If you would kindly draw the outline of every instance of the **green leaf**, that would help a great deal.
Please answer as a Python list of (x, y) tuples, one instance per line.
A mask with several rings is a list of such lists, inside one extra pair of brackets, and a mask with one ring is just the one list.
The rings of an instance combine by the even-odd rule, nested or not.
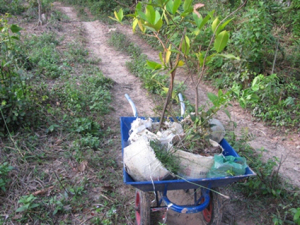
[(148, 61), (147, 59), (147, 64), (150, 69), (157, 70), (162, 68), (162, 65), (158, 63), (153, 61)]
[(241, 57), (237, 57), (232, 54), (217, 54), (217, 56), (219, 56), (230, 59), (238, 60), (239, 62), (240, 58)]
[(300, 217), (300, 208), (297, 208), (297, 212), (295, 214), (293, 219), (295, 220), (293, 221), (297, 221)]
[(182, 67), (185, 63), (181, 60), (180, 60), (177, 65), (178, 67)]
[(212, 11), (208, 13), (208, 17), (209, 15), (211, 19), (212, 18), (215, 11), (216, 10), (212, 10)]
[(169, 63), (171, 54), (171, 45), (169, 45), (169, 47), (166, 53), (166, 55), (165, 60), (166, 58), (165, 63), (168, 64)]
[(200, 29), (201, 30), (204, 25), (205, 27), (205, 25), (209, 20), (211, 17), (210, 15), (207, 15), (202, 21), (200, 25), (199, 24), (198, 29)]
[(242, 96), (239, 100), (239, 103), (242, 108), (245, 108), (246, 106), (246, 102), (244, 98)]
[(159, 31), (163, 24), (163, 22), (161, 18), (153, 27), (156, 31)]
[(145, 14), (146, 16), (146, 21), (151, 24), (154, 25), (155, 23), (156, 13), (152, 5), (147, 5)]
[(200, 29), (197, 28), (193, 30), (193, 34), (196, 36), (200, 33)]
[(170, 1), (166, 4), (166, 8), (170, 13), (174, 14), (173, 11), (174, 1), (170, 0), (172, 1)]
[(120, 23), (123, 19), (123, 11), (121, 7), (119, 11), (117, 14), (119, 21)]
[(182, 51), (184, 55), (188, 55), (189, 54), (190, 46), (190, 41), (188, 37), (189, 36), (185, 36), (185, 37), (182, 43)]
[(162, 64), (164, 64), (164, 61), (162, 56), (162, 52), (159, 52), (159, 57)]
[(182, 2), (181, 0), (174, 0), (173, 8), (172, 9), (172, 13), (175, 14), (180, 6)]
[(228, 116), (229, 119), (231, 119), (231, 114), (230, 113), (227, 109), (223, 109), (224, 113)]
[(154, 24), (157, 24), (160, 19), (161, 21), (161, 16), (159, 12), (157, 11), (155, 11), (155, 17)]
[(257, 91), (259, 90), (260, 86), (258, 82), (260, 79), (260, 77), (258, 76), (254, 78), (252, 82), (251, 89), (256, 92)]
[(218, 34), (214, 42), (214, 46), (215, 50), (219, 53), (220, 52), (226, 47), (229, 37), (229, 33), (226, 31), (222, 31), (222, 32)]
[(139, 2), (138, 3), (136, 6), (136, 11), (142, 11), (142, 4), (143, 3)]
[(217, 34), (221, 32), (226, 26), (229, 22), (233, 20), (233, 18), (230, 19), (226, 21), (218, 27), (218, 29), (216, 33)]
[(142, 6), (140, 2), (139, 2), (136, 7), (136, 11), (138, 15), (142, 20), (147, 21), (147, 18), (144, 12), (142, 12)]
[(185, 0), (183, 6), (184, 11), (186, 11), (191, 10), (189, 9), (193, 6), (192, 5), (193, 0)]
[[(220, 22), (220, 19), (219, 21), (218, 17), (213, 21), (212, 26), (212, 30), (214, 33), (217, 27)], [(217, 32), (216, 35), (218, 34)]]
[(193, 13), (193, 18), (196, 23), (197, 27), (199, 27), (203, 20), (202, 15), (201, 17), (201, 14), (199, 18), (198, 15), (195, 13)]
[(170, 0), (158, 0), (157, 2), (159, 7), (161, 7), (165, 5), (165, 3), (169, 1)]
[(207, 95), (210, 101), (215, 105), (217, 104), (218, 100), (218, 96), (213, 93), (209, 92), (208, 91)]
[(20, 40), (21, 39), (17, 36), (11, 36), (11, 38), (16, 40)]
[(21, 207), (16, 210), (16, 212), (22, 212), (27, 210), (29, 208), (25, 205)]
[(204, 58), (202, 53), (200, 52), (198, 53), (196, 53), (196, 55), (198, 59), (200, 67), (202, 67), (203, 66)]
[(32, 205), (31, 204), (30, 209), (31, 209), (35, 208), (41, 205), (38, 204), (36, 203)]
[(163, 89), (163, 93), (167, 94), (169, 90), (169, 88), (165, 87), (161, 88)]
[(223, 96), (224, 95), (221, 89), (219, 89), (218, 92), (218, 96), (219, 98)]
[(206, 64), (207, 64), (212, 60), (215, 55), (216, 57), (216, 55), (214, 52), (213, 54), (207, 57), (205, 63)]
[(134, 33), (136, 28), (136, 27), (138, 23), (138, 19), (136, 17), (133, 21), (132, 25), (133, 31)]
[(23, 29), (18, 26), (14, 24), (12, 24), (10, 28), (13, 33), (17, 33), (21, 30)]
[(138, 20), (138, 25), (140, 29), (144, 34), (146, 30), (146, 29), (142, 21), (143, 20)]

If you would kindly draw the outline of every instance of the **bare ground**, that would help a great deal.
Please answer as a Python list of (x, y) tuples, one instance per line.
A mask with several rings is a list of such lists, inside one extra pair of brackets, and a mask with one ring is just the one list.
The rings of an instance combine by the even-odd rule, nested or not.
[[(152, 49), (142, 40), (138, 36), (132, 35), (131, 27), (117, 25), (110, 27), (98, 21), (86, 22), (79, 22), (75, 12), (72, 8), (60, 6), (60, 3), (55, 3), (56, 7), (65, 13), (76, 25), (84, 28), (85, 34), (88, 41), (87, 46), (90, 52), (90, 54), (101, 59), (100, 68), (105, 76), (109, 77), (116, 82), (112, 91), (113, 95), (113, 99), (112, 106), (114, 110), (109, 117), (114, 125), (118, 126), (120, 116), (131, 116), (132, 112), (130, 107), (124, 96), (125, 92), (129, 94), (137, 107), (139, 115), (148, 116), (154, 116), (153, 112), (154, 104), (152, 98), (148, 96), (146, 90), (141, 88), (141, 83), (138, 78), (128, 72), (125, 66), (125, 62), (131, 59), (122, 53), (116, 51), (108, 45), (109, 32), (111, 28), (116, 28), (127, 36), (142, 49), (143, 53), (147, 54), (148, 58), (153, 60), (157, 59), (158, 53)], [(275, 156), (283, 161), (280, 171), (281, 175), (294, 184), (300, 186), (300, 163), (298, 160), (300, 156), (300, 134), (283, 134), (276, 131), (260, 122), (254, 122), (250, 114), (242, 109), (235, 102), (229, 110), (231, 112), (232, 120), (236, 122), (238, 126), (238, 133), (241, 129), (246, 128), (257, 137), (251, 142), (251, 146), (256, 149), (263, 149), (267, 150), (264, 154), (265, 159), (271, 158)], [(189, 216), (169, 212), (168, 216), (168, 220), (167, 224), (199, 224), (199, 221), (193, 222), (197, 215)], [(227, 211), (231, 216), (236, 218), (230, 220), (229, 225), (233, 220), (239, 224), (254, 224), (250, 221), (242, 221), (244, 212), (242, 207), (232, 204), (228, 207)], [(200, 98), (203, 102), (207, 100), (206, 95), (206, 91), (214, 92), (213, 88), (202, 85), (200, 89)], [(124, 186), (118, 190), (123, 194), (134, 196), (133, 189)], [(225, 125), (228, 120), (225, 114), (220, 113), (218, 117)], [(190, 87), (185, 95), (193, 102), (193, 94)], [(179, 80), (186, 80), (185, 72), (181, 70), (178, 77)], [(237, 210), (240, 210), (239, 215), (235, 215)], [(240, 196), (230, 196), (234, 199)], [(191, 85), (187, 80), (186, 85)]]

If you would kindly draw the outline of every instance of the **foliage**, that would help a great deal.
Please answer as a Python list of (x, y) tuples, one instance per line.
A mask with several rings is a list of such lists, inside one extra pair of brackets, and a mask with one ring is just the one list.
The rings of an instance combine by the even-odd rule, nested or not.
[[(113, 11), (119, 9), (121, 5), (122, 7), (127, 6), (125, 11), (128, 13), (130, 11), (129, 7), (131, 6), (131, 1), (123, 0), (114, 1), (98, 0), (99, 1), (91, 0), (62, 0), (62, 2), (78, 6), (83, 6), (87, 7), (95, 18), (99, 19), (104, 22), (110, 23), (111, 21), (112, 20), (108, 20), (108, 16), (113, 16)], [(82, 7), (78, 9), (82, 10)]]
[(293, 97), (300, 89), (293, 83), (286, 85), (281, 84), (279, 78), (275, 75), (277, 74), (273, 74), (269, 76), (260, 75), (256, 76), (253, 80), (250, 88), (243, 89), (236, 83), (234, 83), (232, 88), (233, 92), (236, 96), (242, 107), (246, 107), (248, 104), (251, 109), (253, 109), (252, 114), (255, 116), (260, 118), (265, 121), (272, 121), (272, 124), (278, 126), (282, 126), (287, 124), (291, 126), (294, 126), (299, 123), (299, 104), (296, 103), (297, 100)]
[(8, 13), (14, 15), (19, 15), (27, 9), (25, 7), (22, 0), (16, 0), (12, 1), (8, 0), (0, 0), (0, 14), (3, 14)]
[[(247, 69), (252, 71), (250, 72), (260, 73), (266, 70), (266, 63), (269, 67), (272, 59), (268, 59), (267, 55), (273, 55), (275, 49), (276, 43), (275, 39), (271, 33), (272, 25), (271, 15), (268, 13), (266, 4), (260, 1), (258, 8), (248, 8), (246, 12), (241, 19), (244, 22), (239, 24), (237, 31), (233, 33), (232, 38), (232, 42), (236, 49), (236, 51), (240, 51), (239, 54), (243, 56), (243, 60), (244, 66), (242, 63), (241, 67)], [(250, 76), (250, 81), (252, 80)]]
[[(230, 119), (230, 115), (226, 108), (229, 104), (231, 97), (230, 98), (231, 93), (229, 92), (224, 93), (220, 89), (217, 96), (213, 93), (208, 93), (208, 97), (211, 103), (203, 104), (199, 111), (199, 115), (192, 114), (188, 117), (184, 119), (183, 127), (185, 131), (185, 136), (179, 146), (177, 143), (177, 147), (182, 148), (180, 149), (185, 149), (196, 154), (204, 154), (211, 146), (209, 139), (211, 131), (211, 127), (210, 120), (214, 118), (214, 117), (218, 111), (223, 110), (227, 115)], [(201, 127), (201, 132), (199, 132), (199, 127)], [(204, 143), (203, 140), (207, 140)]]
[(97, 112), (101, 114), (105, 114), (109, 111), (109, 107), (105, 105), (107, 103), (111, 101), (111, 98), (109, 90), (112, 84), (112, 80), (105, 78), (101, 72), (95, 71), (94, 77), (87, 74), (84, 74), (78, 78), (71, 79), (63, 85), (59, 85), (52, 90), (52, 94), (58, 96), (61, 100), (60, 104), (62, 104), (67, 110), (71, 110), (73, 113), (75, 115), (82, 112), (82, 110), (93, 112)]
[(168, 148), (166, 145), (162, 145), (160, 142), (154, 141), (150, 141), (150, 145), (151, 147), (154, 151), (157, 158), (163, 165), (167, 170), (174, 174), (178, 174), (179, 168), (180, 170), (179, 163), (179, 158), (176, 156), (175, 156), (173, 151), (169, 149)]
[(30, 211), (31, 211), (35, 208), (39, 207), (40, 205), (38, 203), (34, 203), (34, 202), (37, 198), (32, 195), (25, 195), (27, 196), (22, 196), (18, 202), (20, 204), (22, 204), (22, 206), (17, 209), (16, 212), (24, 212), (25, 214)]
[[(187, 59), (196, 62), (198, 70), (198, 75), (191, 79), (195, 88), (195, 106), (196, 116), (198, 113), (198, 93), (197, 89), (201, 80), (204, 75), (205, 67), (215, 55), (229, 57), (218, 53), (223, 51), (227, 44), (229, 37), (229, 33), (223, 28), (232, 20), (225, 20), (221, 22), (218, 17), (214, 16), (214, 11), (209, 12), (204, 19), (197, 9), (205, 6), (201, 4), (192, 5), (194, 1), (188, 0), (183, 2), (180, 0), (165, 0), (163, 1), (156, 1), (148, 3), (138, 3), (135, 12), (132, 16), (134, 18), (132, 23), (133, 31), (138, 27), (145, 35), (147, 30), (150, 31), (150, 35), (156, 37), (163, 49), (159, 54), (160, 63), (152, 61), (147, 61), (147, 66), (153, 70), (162, 71), (170, 76), (169, 86), (165, 102), (160, 121), (160, 126), (163, 122), (165, 113), (173, 95), (174, 81), (177, 68), (181, 67), (186, 64)], [(121, 22), (123, 17), (122, 8), (114, 14), (117, 21)], [(198, 44), (201, 39), (201, 34), (205, 33), (210, 30), (209, 38), (202, 38), (204, 50), (201, 49), (202, 43)], [(162, 38), (160, 33), (161, 29), (165, 35)], [(208, 46), (205, 46), (205, 41), (209, 42)], [(200, 49), (193, 46), (201, 46)]]
[[(231, 88), (233, 83), (235, 89), (237, 87), (248, 97), (247, 104), (250, 108), (250, 103), (257, 104), (254, 108), (253, 115), (263, 120), (268, 121), (277, 126), (295, 126), (297, 123), (297, 116), (299, 96), (296, 90), (299, 90), (300, 85), (299, 80), (299, 45), (297, 37), (297, 27), (299, 23), (299, 19), (298, 0), (292, 1), (290, 6), (287, 1), (266, 1), (254, 0), (248, 1), (243, 11), (238, 12), (238, 16), (233, 23), (228, 24), (227, 29), (231, 31), (231, 39), (228, 44), (227, 52), (240, 56), (241, 60), (230, 60), (218, 57), (214, 57), (209, 66), (206, 77), (218, 88)], [(271, 80), (274, 72), (277, 76), (276, 80), (270, 87), (276, 83), (276, 91), (269, 91), (268, 94), (264, 94), (266, 89), (257, 91), (255, 94), (250, 94), (253, 80), (261, 73), (265, 76), (264, 80)], [(218, 14), (225, 15), (236, 8), (239, 3), (235, 1), (229, 1), (230, 4), (223, 4), (218, 9)], [(215, 1), (205, 0), (203, 2), (210, 10), (216, 6)], [(284, 106), (285, 101), (290, 105)], [(290, 104), (292, 99), (295, 104)], [(278, 89), (280, 89), (279, 98), (278, 95)], [(259, 100), (263, 97), (263, 101)]]
[[(1, 112), (0, 123), (0, 133), (1, 137), (8, 129), (14, 129), (21, 125), (21, 123), (26, 123), (26, 117), (28, 117), (30, 109), (32, 109), (33, 105), (32, 99), (35, 94), (31, 89), (27, 77), (26, 68), (30, 69), (30, 63), (26, 58), (20, 46), (20, 42), (19, 37), (21, 28), (14, 24), (8, 24), (8, 18), (11, 17), (7, 14), (0, 17), (0, 64), (0, 71), (1, 75), (0, 80), (0, 100), (1, 104), (0, 108)], [(34, 117), (34, 113), (30, 116)]]
[[(86, 210), (91, 211), (87, 214), (100, 218), (101, 223), (113, 224), (120, 223), (124, 224), (128, 222), (125, 216), (127, 211), (124, 207), (129, 200), (127, 196), (115, 196), (119, 194), (114, 188), (119, 186), (120, 171), (115, 159), (118, 151), (111, 151), (117, 144), (113, 142), (117, 136), (116, 131), (112, 132), (108, 127), (106, 114), (111, 110), (110, 104), (111, 98), (110, 89), (113, 85), (113, 81), (105, 77), (98, 67), (99, 60), (91, 58), (84, 47), (85, 41), (80, 31), (71, 34), (63, 33), (68, 38), (74, 38), (74, 44), (64, 42), (59, 27), (74, 27), (69, 23), (58, 12), (48, 12), (52, 15), (49, 24), (31, 30), (32, 34), (22, 36), (19, 41), (11, 36), (19, 37), (18, 33), (11, 32), (19, 29), (17, 25), (8, 24), (14, 19), (8, 18), (5, 25), (9, 33), (4, 33), (1, 22), (1, 37), (12, 42), (1, 42), (1, 60), (5, 59), (1, 65), (1, 72), (15, 77), (16, 82), (4, 89), (2, 84), (7, 84), (1, 79), (0, 97), (5, 96), (1, 91), (5, 90), (13, 96), (16, 92), (13, 88), (22, 86), (28, 95), (25, 99), (19, 98), (15, 104), (27, 104), (24, 118), (14, 127), (7, 119), (7, 115), (11, 117), (15, 114), (6, 113), (4, 103), (1, 107), (4, 117), (0, 116), (2, 129), (6, 128), (2, 124), (6, 122), (11, 133), (6, 137), (1, 137), (0, 150), (0, 156), (5, 158), (5, 164), (0, 164), (0, 173), (1, 203), (6, 206), (1, 208), (1, 214), (10, 213), (9, 217), (0, 218), (0, 223), (28, 224), (68, 224), (73, 223), (71, 215), (75, 213), (85, 216)], [(91, 195), (92, 190), (101, 189), (101, 195)], [(26, 19), (32, 28), (36, 26), (36, 21)], [(95, 205), (100, 202), (101, 211), (96, 211)], [(2, 70), (2, 66), (9, 62), (9, 69)], [(105, 191), (105, 187), (113, 187), (111, 191)], [(11, 203), (12, 194), (17, 202)], [(14, 173), (8, 174), (13, 165)], [(45, 9), (51, 9), (50, 5), (45, 5)], [(32, 10), (36, 7), (33, 0)]]
[[(256, 176), (253, 177), (246, 182), (242, 182), (234, 185), (235, 189), (247, 196), (246, 204), (253, 204), (260, 209), (257, 211), (261, 214), (265, 209), (267, 214), (273, 213), (272, 220), (273, 224), (282, 224), (296, 222), (297, 224), (297, 218), (298, 212), (294, 207), (298, 206), (300, 202), (299, 193), (300, 195), (299, 189), (292, 186), (282, 179), (278, 173), (279, 169), (283, 162), (279, 159), (275, 157), (265, 160), (263, 158), (263, 153), (267, 150), (263, 149), (255, 150), (247, 143), (255, 138), (247, 129), (242, 130), (241, 136), (237, 136), (233, 131), (227, 134), (226, 138), (237, 152), (247, 158), (247, 162), (250, 168), (251, 168), (256, 172)], [(270, 223), (270, 218), (262, 218), (265, 224)], [(265, 204), (271, 206), (266, 209)], [(259, 204), (263, 201), (263, 205)]]
[(6, 187), (7, 185), (10, 181), (10, 179), (8, 179), (8, 173), (14, 168), (7, 163), (9, 162), (5, 162), (0, 164), (0, 189), (2, 192), (6, 192)]

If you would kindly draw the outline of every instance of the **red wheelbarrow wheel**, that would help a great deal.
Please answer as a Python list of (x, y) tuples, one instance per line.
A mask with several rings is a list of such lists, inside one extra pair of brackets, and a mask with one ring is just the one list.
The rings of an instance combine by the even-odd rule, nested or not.
[[(206, 225), (217, 225), (221, 224), (222, 216), (223, 213), (222, 210), (224, 202), (224, 198), (218, 194), (212, 191), (210, 191), (210, 201), (208, 206), (202, 211), (203, 219)], [(213, 189), (217, 191), (219, 190), (217, 189)]]
[(135, 206), (136, 224), (139, 225), (150, 225), (150, 202), (149, 198), (148, 193), (141, 191), (137, 189), (136, 191), (135, 202)]

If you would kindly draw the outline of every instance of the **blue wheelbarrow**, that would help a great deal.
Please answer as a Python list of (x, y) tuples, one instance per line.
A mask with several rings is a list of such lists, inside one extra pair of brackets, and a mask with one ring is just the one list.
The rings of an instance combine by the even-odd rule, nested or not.
[[(161, 181), (134, 181), (126, 171), (125, 166), (123, 168), (123, 180), (125, 184), (130, 185), (136, 188), (135, 203), (135, 213), (137, 225), (159, 224), (155, 222), (156, 220), (155, 215), (157, 211), (166, 212), (167, 208), (179, 213), (183, 213), (188, 214), (202, 212), (202, 223), (209, 225), (220, 223), (222, 218), (222, 196), (217, 192), (218, 188), (256, 175), (254, 171), (251, 168), (247, 167), (244, 175), (212, 178), (190, 179), (163, 180)], [(122, 153), (124, 156), (124, 149), (128, 144), (129, 132), (131, 128), (131, 124), (138, 116), (135, 106), (128, 95), (125, 95), (133, 110), (134, 117), (120, 117)], [(168, 198), (168, 191), (175, 190), (189, 190), (193, 190), (194, 198), (192, 203), (188, 205), (177, 205)], [(220, 143), (224, 150), (222, 155), (227, 156), (231, 155), (235, 157), (239, 156), (236, 152), (224, 138)], [(152, 191), (155, 197), (155, 202), (154, 206), (151, 206), (149, 196)], [(184, 114), (184, 105), (180, 94), (181, 106), (181, 113)]]

